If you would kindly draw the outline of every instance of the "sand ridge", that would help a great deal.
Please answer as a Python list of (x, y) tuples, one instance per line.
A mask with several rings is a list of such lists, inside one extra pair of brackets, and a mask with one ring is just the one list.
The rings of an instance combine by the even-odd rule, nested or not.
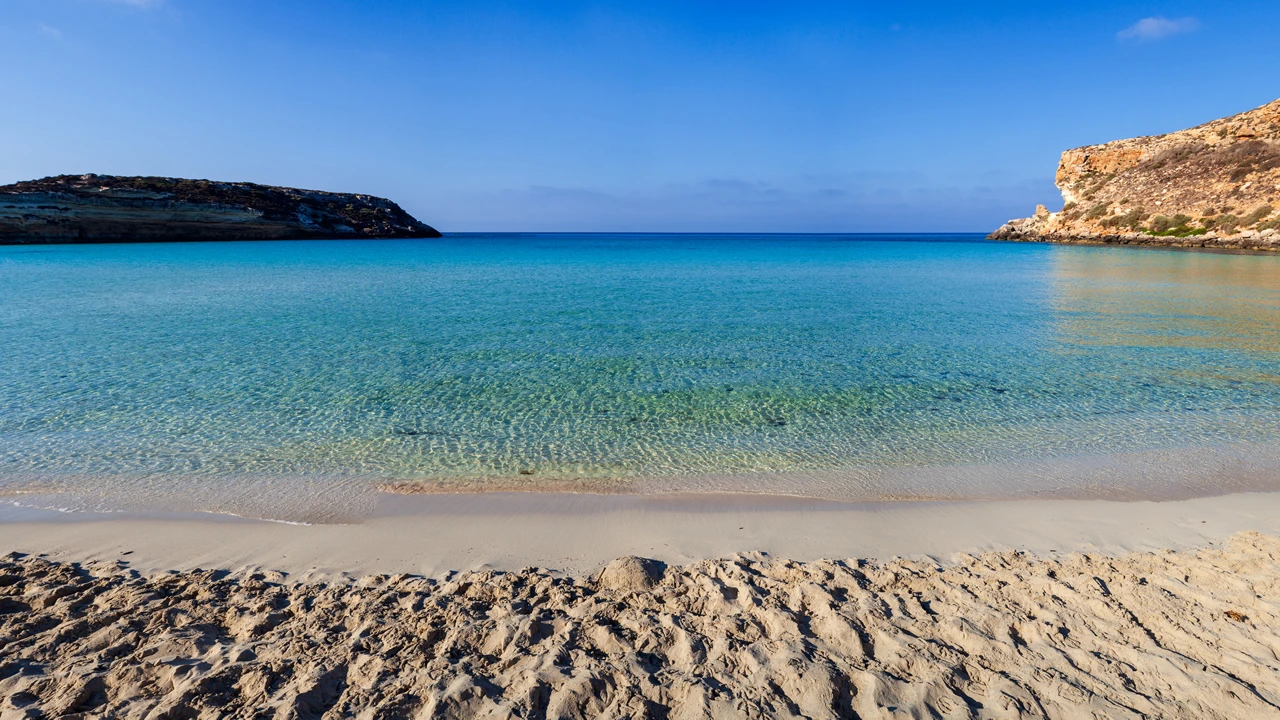
[(173, 572), (143, 575), (116, 561), (80, 565), (14, 554), (0, 564), (0, 718), (77, 714), (81, 717), (326, 717), (553, 718), (924, 717), (967, 718), (1280, 717), (1280, 539), (1246, 531), (1222, 547), (1113, 556), (1070, 554), (1056, 560), (1010, 551), (963, 557), (952, 566), (912, 560), (791, 562), (755, 553), (667, 568), (653, 561), (622, 559), (590, 577), (558, 577), (540, 570), (470, 572), (433, 579), (409, 576), (372, 576), (350, 583), (291, 582), (281, 573)]

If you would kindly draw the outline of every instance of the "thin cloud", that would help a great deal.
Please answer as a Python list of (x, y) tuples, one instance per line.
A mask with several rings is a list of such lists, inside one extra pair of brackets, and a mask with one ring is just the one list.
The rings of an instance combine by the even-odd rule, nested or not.
[(423, 213), (439, 226), (489, 231), (764, 232), (800, 232), (987, 231), (1057, 192), (1048, 180), (1015, 181), (996, 173), (979, 185), (931, 181), (929, 177), (898, 173), (859, 173), (848, 176), (790, 178), (777, 183), (736, 177), (720, 177), (632, 189), (555, 186), (534, 186), (486, 191), (451, 191), (433, 194), (421, 203), (438, 209)]
[(56, 39), (61, 39), (63, 35), (62, 31), (56, 28), (47, 25), (43, 23), (38, 23), (39, 30), (44, 35)]
[(1194, 32), (1199, 27), (1199, 23), (1196, 19), (1191, 17), (1171, 19), (1160, 16), (1142, 18), (1133, 25), (1119, 32), (1118, 37), (1122, 39), (1154, 40), (1172, 36)]

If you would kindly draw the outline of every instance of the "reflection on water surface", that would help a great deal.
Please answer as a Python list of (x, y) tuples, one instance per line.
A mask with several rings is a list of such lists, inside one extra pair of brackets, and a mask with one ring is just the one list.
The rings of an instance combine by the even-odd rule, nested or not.
[(1280, 351), (1280, 259), (1266, 256), (1183, 252), (1116, 252), (1108, 250), (1080, 252), (1084, 248), (1055, 248), (1053, 255), (1054, 296), (1053, 307), (1058, 316), (1064, 343), (1224, 349), (1272, 353)]

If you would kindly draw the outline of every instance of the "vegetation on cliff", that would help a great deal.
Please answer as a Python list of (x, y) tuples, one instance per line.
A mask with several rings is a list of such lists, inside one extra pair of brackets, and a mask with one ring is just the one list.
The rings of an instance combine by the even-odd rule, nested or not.
[(1123, 140), (1068, 150), (1062, 156), (1055, 180), (1065, 199), (1062, 211), (1053, 214), (1040, 205), (1033, 217), (1012, 220), (990, 235), (993, 239), (1147, 244), (1280, 250), (1280, 99), (1253, 110), (1193, 128), (1164, 135)]
[(92, 175), (66, 175), (0, 186), (0, 243), (28, 243), (319, 238), (394, 238), (439, 237), (439, 232), (415, 219), (390, 200), (368, 195), (324, 192), (244, 183), (155, 177), (119, 177)]

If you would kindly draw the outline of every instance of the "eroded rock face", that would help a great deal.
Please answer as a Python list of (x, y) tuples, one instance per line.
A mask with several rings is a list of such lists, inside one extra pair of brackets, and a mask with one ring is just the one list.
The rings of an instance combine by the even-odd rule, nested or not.
[(1056, 213), (1038, 212), (1033, 217), (1012, 220), (990, 235), (991, 239), (1083, 243), (1103, 243), (1280, 250), (1280, 99), (1257, 109), (1166, 135), (1122, 140), (1064, 151), (1055, 180), (1064, 197), (1064, 210)]
[(21, 244), (332, 238), (406, 238), (441, 237), (436, 230), (412, 217), (391, 201), (369, 195), (334, 193), (240, 183), (153, 177), (121, 177), (94, 175), (52, 177), (0, 187), (0, 244)]

